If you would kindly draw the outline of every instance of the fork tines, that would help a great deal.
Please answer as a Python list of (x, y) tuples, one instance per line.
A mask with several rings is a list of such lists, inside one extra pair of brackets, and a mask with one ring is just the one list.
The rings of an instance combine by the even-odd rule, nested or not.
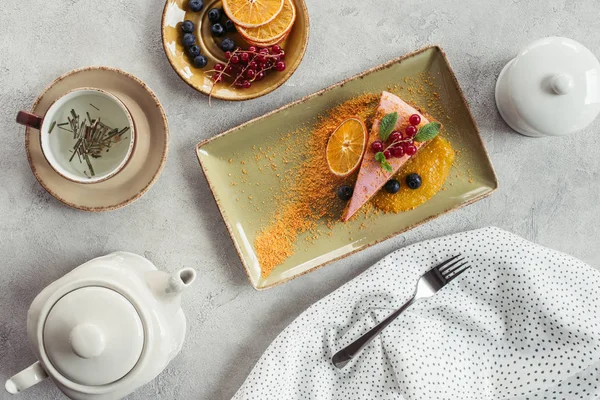
[(445, 261), (441, 264), (436, 267), (437, 269), (448, 282), (454, 279), (464, 272), (470, 267), (463, 256), (462, 258), (460, 254)]

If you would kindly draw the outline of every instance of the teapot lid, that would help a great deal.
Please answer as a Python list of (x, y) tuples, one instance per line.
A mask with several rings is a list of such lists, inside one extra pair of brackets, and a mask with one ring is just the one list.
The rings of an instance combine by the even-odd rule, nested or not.
[(120, 379), (133, 369), (141, 355), (144, 342), (144, 330), (140, 316), (129, 300), (112, 289), (94, 286), (90, 286), (71, 291), (59, 299), (50, 310), (45, 321), (43, 331), (43, 346), (52, 365), (64, 376), (72, 381), (83, 385), (94, 386), (109, 384)]
[(546, 135), (558, 136), (573, 133), (587, 127), (596, 117), (600, 111), (600, 65), (596, 57), (585, 46), (571, 39), (560, 37), (548, 37), (534, 42), (523, 49), (515, 59), (509, 73), (509, 92), (516, 111), (533, 130)]

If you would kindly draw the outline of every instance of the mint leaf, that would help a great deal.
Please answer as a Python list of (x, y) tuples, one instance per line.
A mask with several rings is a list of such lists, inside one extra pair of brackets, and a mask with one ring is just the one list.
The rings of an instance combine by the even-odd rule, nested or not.
[(385, 157), (385, 156), (383, 152), (379, 152), (375, 154), (375, 160), (379, 162), (384, 170), (391, 173), (393, 170), (392, 166), (391, 166)]
[(381, 163), (382, 169), (388, 172), (389, 173), (393, 172), (393, 168), (392, 168), (391, 164), (388, 163), (390, 162), (385, 161)]
[(418, 132), (414, 139), (415, 141), (420, 142), (425, 142), (431, 140), (437, 136), (441, 128), (441, 124), (438, 122), (431, 122), (421, 128)]
[(398, 112), (394, 112), (386, 115), (382, 118), (379, 129), (379, 135), (383, 142), (386, 142), (392, 132), (393, 131), (398, 119)]

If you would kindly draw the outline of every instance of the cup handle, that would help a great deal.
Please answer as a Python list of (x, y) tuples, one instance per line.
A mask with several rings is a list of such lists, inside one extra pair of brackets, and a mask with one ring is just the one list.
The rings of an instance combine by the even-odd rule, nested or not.
[(19, 111), (16, 118), (16, 122), (23, 125), (36, 129), (41, 129), (43, 118), (35, 114), (24, 111)]
[(5, 386), (6, 391), (11, 394), (15, 394), (20, 392), (25, 389), (38, 383), (49, 377), (46, 372), (42, 366), (39, 361), (29, 367), (10, 378), (6, 383)]

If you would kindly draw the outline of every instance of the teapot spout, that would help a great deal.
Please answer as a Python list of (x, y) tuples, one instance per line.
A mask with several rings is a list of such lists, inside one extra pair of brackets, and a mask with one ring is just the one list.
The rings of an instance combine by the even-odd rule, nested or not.
[(196, 278), (196, 271), (191, 268), (184, 268), (170, 275), (167, 282), (168, 286), (164, 289), (166, 294), (179, 294), (192, 285)]
[(152, 290), (157, 300), (169, 307), (179, 308), (180, 294), (190, 286), (192, 285), (196, 278), (196, 271), (191, 268), (184, 268), (171, 274), (170, 275), (161, 271), (151, 271), (146, 274), (146, 279), (147, 283)]

